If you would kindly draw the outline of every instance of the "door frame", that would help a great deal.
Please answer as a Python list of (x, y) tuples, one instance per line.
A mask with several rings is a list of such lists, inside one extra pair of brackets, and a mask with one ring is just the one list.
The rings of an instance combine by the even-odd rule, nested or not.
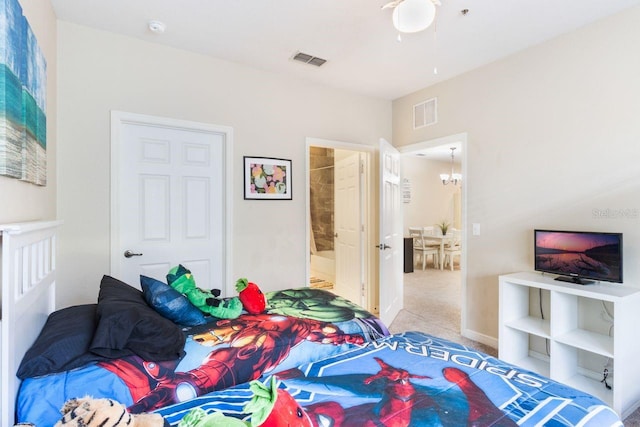
[(111, 187), (110, 196), (110, 274), (115, 277), (119, 277), (120, 273), (119, 254), (120, 247), (119, 236), (120, 227), (117, 206), (120, 195), (118, 190), (119, 178), (118, 173), (122, 125), (129, 124), (148, 126), (154, 126), (192, 132), (199, 132), (223, 135), (223, 176), (226, 182), (222, 183), (223, 198), (225, 202), (225, 208), (223, 214), (224, 227), (223, 244), (225, 255), (223, 279), (226, 286), (225, 295), (232, 295), (236, 293), (231, 277), (233, 262), (232, 230), (233, 208), (233, 128), (226, 126), (134, 113), (111, 110), (111, 150), (110, 183)]
[(363, 172), (364, 182), (361, 194), (367, 199), (363, 206), (363, 216), (364, 237), (361, 263), (364, 263), (364, 278), (363, 276), (365, 295), (365, 309), (375, 313), (378, 308), (378, 293), (374, 278), (377, 270), (375, 262), (375, 252), (371, 250), (371, 243), (376, 239), (374, 227), (375, 220), (372, 216), (375, 211), (372, 207), (377, 198), (372, 195), (372, 171), (371, 164), (375, 150), (373, 147), (354, 143), (316, 138), (307, 136), (305, 144), (305, 210), (306, 214), (305, 221), (305, 234), (306, 238), (305, 245), (305, 273), (308, 284), (310, 276), (310, 231), (311, 227), (310, 218), (310, 146), (355, 151), (365, 154), (367, 161)]
[[(462, 233), (461, 240), (463, 249), (460, 262), (461, 278), (461, 308), (460, 331), (461, 335), (471, 339), (479, 340), (477, 334), (467, 329), (467, 265), (468, 243), (467, 204), (467, 197), (468, 191), (463, 187), (461, 194), (461, 211)], [(463, 178), (462, 185), (467, 185), (464, 180), (468, 177), (468, 134), (464, 132), (443, 137), (424, 141), (399, 147), (400, 154), (403, 154), (443, 145), (455, 143), (460, 143), (462, 148), (460, 156), (461, 162), (461, 170)]]

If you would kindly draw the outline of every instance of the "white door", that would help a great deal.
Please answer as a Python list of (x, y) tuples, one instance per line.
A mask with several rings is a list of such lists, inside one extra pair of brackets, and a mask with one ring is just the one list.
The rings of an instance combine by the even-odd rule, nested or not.
[(403, 247), (400, 170), (400, 154), (393, 146), (381, 138), (379, 147), (380, 173), (380, 241), (378, 247), (380, 256), (379, 261), (379, 277), (380, 319), (389, 326), (403, 307)]
[(112, 275), (128, 283), (139, 286), (139, 275), (147, 275), (164, 281), (169, 270), (180, 263), (191, 270), (198, 285), (205, 289), (220, 289), (226, 293), (225, 226), (225, 190), (226, 176), (225, 169), (228, 132), (223, 128), (125, 113), (114, 112), (112, 118)]
[(338, 155), (340, 150), (336, 150), (336, 160), (334, 170), (334, 191), (335, 195), (334, 218), (335, 237), (334, 241), (335, 255), (335, 293), (344, 297), (364, 307), (363, 281), (362, 230), (361, 164), (360, 153), (345, 152), (349, 154), (344, 158)]

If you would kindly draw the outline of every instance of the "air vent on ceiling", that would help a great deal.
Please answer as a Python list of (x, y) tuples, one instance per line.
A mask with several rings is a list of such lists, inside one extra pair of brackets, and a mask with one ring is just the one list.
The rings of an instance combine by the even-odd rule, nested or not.
[(421, 103), (414, 105), (413, 109), (414, 121), (414, 129), (416, 129), (437, 123), (437, 98), (432, 98)]
[(299, 52), (294, 55), (293, 59), (307, 64), (318, 66), (318, 67), (322, 65), (327, 61), (324, 59), (307, 54), (305, 53)]

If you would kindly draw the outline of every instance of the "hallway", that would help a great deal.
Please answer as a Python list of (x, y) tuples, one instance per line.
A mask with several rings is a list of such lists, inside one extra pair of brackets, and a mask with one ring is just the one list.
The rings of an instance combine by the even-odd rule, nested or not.
[(394, 333), (410, 330), (419, 330), (433, 335), (476, 348), (488, 354), (496, 356), (498, 350), (460, 336), (460, 309), (461, 273), (459, 269), (453, 271), (428, 268), (423, 271), (418, 268), (412, 273), (404, 273), (404, 307), (389, 327), (390, 331)]

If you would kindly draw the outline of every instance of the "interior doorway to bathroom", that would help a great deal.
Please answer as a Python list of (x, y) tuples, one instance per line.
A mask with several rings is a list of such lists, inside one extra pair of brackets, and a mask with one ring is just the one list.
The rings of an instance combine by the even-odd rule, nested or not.
[(369, 229), (368, 225), (369, 201), (368, 189), (369, 153), (355, 145), (321, 140), (310, 140), (308, 144), (308, 170), (309, 274), (309, 286), (324, 288), (366, 307), (371, 307), (369, 288), (369, 267), (367, 246)]

